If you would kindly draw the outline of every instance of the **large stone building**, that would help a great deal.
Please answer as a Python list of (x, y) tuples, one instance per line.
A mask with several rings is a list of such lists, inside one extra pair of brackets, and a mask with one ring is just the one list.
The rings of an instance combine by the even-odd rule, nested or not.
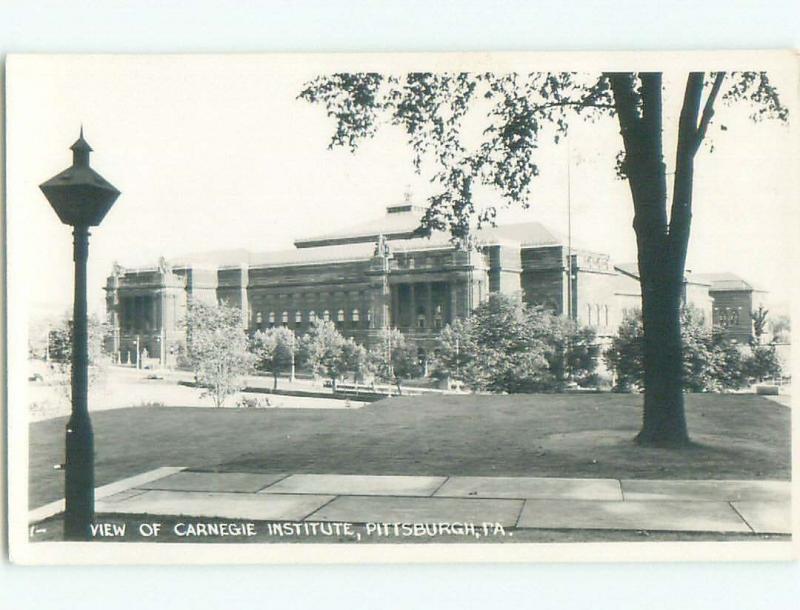
[[(639, 286), (634, 266), (614, 265), (607, 254), (573, 247), (540, 223), (534, 222), (487, 228), (475, 233), (476, 248), (460, 249), (443, 234), (424, 239), (415, 233), (423, 210), (407, 201), (387, 208), (384, 216), (343, 231), (296, 240), (293, 250), (254, 254), (240, 250), (202, 254), (171, 261), (161, 260), (157, 266), (132, 270), (117, 266), (107, 280), (107, 310), (114, 329), (114, 350), (121, 362), (135, 362), (137, 350), (172, 365), (179, 346), (185, 339), (184, 319), (190, 299), (224, 303), (241, 308), (243, 323), (249, 331), (282, 325), (302, 334), (315, 319), (332, 320), (343, 334), (369, 346), (384, 328), (394, 327), (415, 338), (424, 350), (431, 348), (441, 327), (467, 314), (492, 292), (520, 295), (526, 303), (540, 304), (595, 328), (600, 337), (612, 334), (627, 311), (640, 306)], [(692, 278), (686, 282), (686, 300), (716, 316), (709, 283)]]

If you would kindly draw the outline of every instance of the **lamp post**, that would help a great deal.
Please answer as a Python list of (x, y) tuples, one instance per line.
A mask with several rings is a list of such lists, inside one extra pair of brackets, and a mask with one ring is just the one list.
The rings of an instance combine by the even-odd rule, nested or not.
[(73, 317), (71, 393), (72, 405), (71, 416), (66, 427), (65, 496), (64, 540), (87, 540), (91, 539), (90, 526), (94, 518), (94, 451), (93, 434), (88, 409), (87, 269), (89, 226), (98, 226), (117, 198), (121, 193), (90, 167), (89, 156), (92, 150), (84, 138), (82, 127), (80, 137), (71, 147), (73, 154), (73, 165), (39, 186), (62, 223), (73, 226), (75, 272)]

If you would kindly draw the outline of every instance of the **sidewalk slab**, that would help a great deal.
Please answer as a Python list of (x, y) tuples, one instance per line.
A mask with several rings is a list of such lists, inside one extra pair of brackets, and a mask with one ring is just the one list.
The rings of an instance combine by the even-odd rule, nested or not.
[(755, 533), (764, 534), (792, 534), (791, 511), (791, 504), (786, 502), (741, 501), (731, 503)]
[(622, 480), (621, 484), (625, 500), (639, 501), (660, 500), (715, 501), (737, 501), (748, 500), (789, 502), (791, 495), (791, 483), (787, 481), (747, 481), (725, 480)]
[(381, 496), (431, 496), (445, 481), (447, 477), (422, 476), (343, 475), (327, 474), (294, 474), (264, 489), (259, 493), (266, 494), (280, 493)]
[(522, 528), (570, 529), (602, 529), (625, 530), (722, 532), (752, 532), (747, 525), (727, 502), (650, 501), (646, 502), (610, 502), (575, 500), (526, 500), (518, 525)]
[(472, 522), (479, 525), (485, 522), (498, 523), (505, 527), (512, 527), (516, 524), (523, 502), (519, 500), (442, 498), (436, 497), (385, 497), (377, 496), (367, 497), (341, 496), (308, 517), (306, 521), (340, 521), (356, 523), (393, 523)]
[(458, 476), (450, 478), (434, 495), (440, 497), (501, 498), (525, 499), (530, 498), (573, 499), (619, 501), (623, 500), (619, 481), (614, 479), (577, 479), (534, 477), (479, 477)]
[(302, 495), (265, 495), (229, 492), (193, 492), (152, 490), (118, 502), (96, 502), (97, 513), (115, 513), (144, 514), (262, 520), (301, 520), (331, 500), (334, 496)]
[[(174, 473), (181, 471), (186, 467), (161, 467), (153, 470), (119, 480), (109, 484), (101, 486), (95, 488), (95, 499), (98, 500), (111, 497), (153, 480), (162, 478)], [(29, 522), (37, 522), (55, 515), (65, 510), (65, 499), (60, 499), (29, 511), (28, 516)]]
[(183, 471), (163, 478), (147, 482), (138, 486), (140, 489), (182, 491), (215, 492), (256, 492), (285, 477), (285, 474), (226, 473), (208, 472), (195, 472)]

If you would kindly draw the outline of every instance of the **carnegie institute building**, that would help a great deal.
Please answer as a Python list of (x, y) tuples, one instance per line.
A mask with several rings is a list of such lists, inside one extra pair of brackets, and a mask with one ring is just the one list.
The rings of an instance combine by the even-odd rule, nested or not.
[[(137, 352), (171, 367), (187, 333), (182, 321), (190, 301), (223, 302), (241, 309), (243, 323), (249, 331), (283, 325), (302, 335), (316, 318), (333, 321), (343, 334), (367, 345), (378, 339), (382, 329), (395, 327), (416, 340), (423, 350), (431, 348), (441, 327), (468, 314), (492, 292), (520, 295), (527, 304), (540, 304), (594, 328), (600, 337), (612, 335), (627, 311), (640, 306), (640, 290), (635, 265), (614, 265), (607, 254), (576, 248), (537, 221), (483, 229), (475, 233), (476, 248), (457, 248), (444, 233), (427, 239), (416, 235), (423, 209), (408, 202), (388, 207), (384, 216), (340, 232), (296, 240), (294, 250), (257, 253), (238, 250), (202, 254), (134, 270), (116, 265), (106, 284), (106, 307), (113, 330), (113, 351), (120, 362), (135, 362)], [(751, 333), (750, 316), (756, 292), (745, 282), (727, 274), (723, 281), (687, 274), (684, 301), (705, 311), (707, 320), (728, 325), (730, 331), (744, 340)], [(714, 305), (721, 299), (724, 309)]]

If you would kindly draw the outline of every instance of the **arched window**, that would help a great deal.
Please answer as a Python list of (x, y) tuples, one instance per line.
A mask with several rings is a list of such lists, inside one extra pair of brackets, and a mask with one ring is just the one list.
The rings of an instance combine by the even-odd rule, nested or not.
[(289, 317), (288, 311), (283, 311), (281, 317), (281, 321), (283, 325), (288, 325)]
[(351, 315), (351, 320), (356, 323), (359, 322), (360, 318), (360, 314), (359, 309), (356, 308), (352, 310)]
[(314, 322), (317, 318), (316, 313), (314, 310), (310, 310), (308, 316), (309, 323), (310, 322)]
[(297, 324), (301, 324), (302, 322), (302, 312), (298, 310), (298, 311), (295, 312), (295, 323)]
[(274, 312), (270, 312), (268, 317), (268, 321), (270, 324), (274, 324), (275, 322), (275, 314)]
[(326, 321), (330, 321), (330, 314), (329, 310), (324, 310), (323, 315), (323, 320)]
[(262, 323), (262, 314), (261, 312), (257, 312), (256, 315), (256, 324), (260, 326)]
[(600, 326), (601, 322), (601, 317), (600, 312), (601, 314), (601, 308), (600, 304), (596, 304), (596, 325)]
[(337, 322), (343, 322), (345, 318), (345, 314), (343, 309), (339, 309), (337, 313)]

